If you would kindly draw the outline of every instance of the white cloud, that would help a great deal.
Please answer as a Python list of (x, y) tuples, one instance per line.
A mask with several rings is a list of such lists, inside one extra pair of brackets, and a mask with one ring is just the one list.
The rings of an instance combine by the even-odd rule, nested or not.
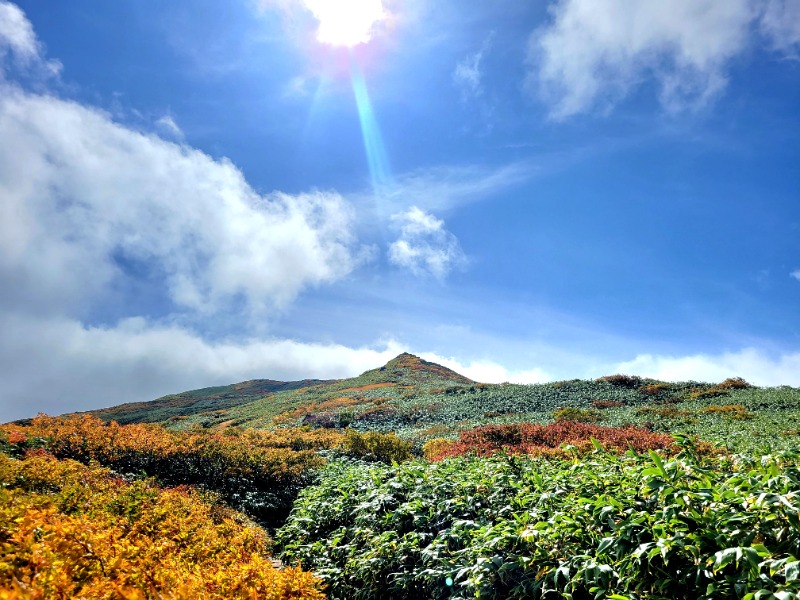
[(463, 265), (466, 259), (455, 236), (444, 228), (444, 222), (415, 206), (404, 212), (393, 215), (392, 220), (396, 222), (400, 229), (400, 237), (389, 246), (389, 259), (395, 265), (409, 270), (416, 275), (432, 275), (439, 279), (444, 278), (452, 269)]
[(800, 3), (795, 0), (768, 0), (760, 23), (762, 32), (768, 37), (771, 44), (775, 50), (797, 57), (800, 50)]
[(526, 370), (510, 370), (500, 364), (490, 360), (478, 360), (463, 362), (455, 358), (441, 356), (434, 353), (420, 353), (421, 358), (444, 366), (477, 382), (484, 383), (505, 383), (503, 382), (526, 384), (541, 383), (553, 380), (553, 377), (543, 370), (537, 368)]
[(213, 310), (221, 301), (241, 296), (254, 308), (282, 307), (306, 286), (335, 280), (352, 271), (358, 260), (353, 247), (350, 207), (338, 194), (314, 192), (293, 197), (277, 192), (264, 196), (251, 189), (240, 171), (226, 159), (215, 160), (201, 152), (127, 129), (97, 110), (48, 96), (33, 95), (7, 85), (0, 96), (0, 188), (3, 198), (0, 222), (0, 278), (18, 283), (13, 291), (6, 290), (0, 297), (16, 294), (22, 302), (89, 300), (124, 274), (117, 261), (119, 257), (143, 262), (160, 275), (174, 303), (193, 309)]
[(32, 416), (39, 412), (54, 414), (105, 407), (127, 402), (144, 401), (179, 391), (258, 378), (289, 380), (350, 377), (383, 364), (401, 352), (402, 348), (395, 342), (390, 341), (376, 347), (352, 348), (334, 344), (307, 344), (286, 340), (248, 340), (237, 342), (209, 342), (189, 330), (173, 326), (160, 326), (138, 318), (126, 320), (113, 327), (88, 327), (73, 319), (32, 317), (16, 314), (4, 314), (0, 319), (0, 422)]
[(627, 373), (669, 381), (686, 381), (690, 380), (712, 382), (718, 382), (730, 377), (742, 377), (752, 384), (764, 386), (791, 385), (800, 387), (800, 353), (791, 353), (773, 357), (758, 349), (748, 348), (738, 351), (718, 355), (700, 354), (678, 357), (643, 354), (630, 361), (620, 363), (610, 368), (608, 372)]
[(57, 61), (44, 59), (41, 45), (37, 39), (33, 27), (21, 9), (16, 5), (4, 0), (0, 0), (0, 82), (4, 76), (4, 63), (10, 54), (13, 58), (15, 63), (29, 72), (47, 77), (57, 75), (61, 69), (61, 64)]
[(800, 281), (800, 269), (799, 269), (790, 273), (790, 277), (791, 277)]
[(22, 10), (17, 6), (8, 2), (0, 1), (0, 49), (9, 49), (22, 58), (33, 60), (38, 58), (39, 52), (39, 45), (32, 26)]
[(533, 69), (528, 81), (552, 107), (551, 115), (558, 119), (586, 111), (598, 105), (608, 107), (649, 78), (654, 78), (660, 87), (660, 100), (667, 109), (672, 111), (704, 105), (724, 89), (727, 81), (726, 70), (731, 59), (745, 49), (749, 41), (751, 24), (758, 16), (757, 3), (750, 0), (674, 0), (670, 2), (640, 2), (628, 0), (558, 0), (551, 9), (552, 24), (534, 33), (530, 40), (529, 59)]

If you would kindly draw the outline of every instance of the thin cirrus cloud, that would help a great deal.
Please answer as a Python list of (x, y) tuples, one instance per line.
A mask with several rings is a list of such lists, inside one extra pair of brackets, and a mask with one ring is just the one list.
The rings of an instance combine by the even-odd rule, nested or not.
[(745, 50), (757, 34), (765, 37), (773, 49), (788, 55), (796, 54), (800, 31), (797, 3), (790, 0), (729, 0), (723, 3), (712, 0), (675, 0), (671, 2), (632, 2), (628, 0), (560, 0), (551, 7), (552, 22), (531, 36), (528, 52), (529, 73), (527, 83), (550, 107), (550, 116), (557, 120), (598, 108), (607, 110), (645, 81), (654, 80), (658, 85), (660, 102), (667, 111), (674, 112), (705, 106), (726, 88), (730, 62)]
[(438, 279), (444, 279), (453, 269), (461, 267), (465, 264), (466, 258), (455, 236), (444, 228), (444, 222), (416, 206), (412, 206), (404, 212), (393, 215), (392, 219), (399, 229), (400, 235), (389, 247), (389, 259), (392, 264), (407, 269), (416, 275), (430, 275)]

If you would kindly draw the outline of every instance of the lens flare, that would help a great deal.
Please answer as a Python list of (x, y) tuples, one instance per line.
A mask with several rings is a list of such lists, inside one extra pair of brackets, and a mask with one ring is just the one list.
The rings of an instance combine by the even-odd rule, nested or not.
[(373, 111), (366, 84), (360, 68), (355, 59), (351, 56), (351, 77), (367, 160), (370, 172), (373, 190), (376, 194), (390, 185), (390, 169), (378, 122)]
[(304, 0), (306, 6), (320, 23), (316, 36), (319, 42), (335, 46), (353, 47), (370, 41), (374, 26), (386, 17), (381, 0)]

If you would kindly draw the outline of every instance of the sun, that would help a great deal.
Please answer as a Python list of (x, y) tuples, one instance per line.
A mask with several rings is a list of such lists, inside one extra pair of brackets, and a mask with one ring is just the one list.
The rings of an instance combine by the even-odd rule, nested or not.
[(306, 6), (319, 22), (317, 37), (319, 42), (335, 46), (353, 47), (370, 41), (375, 24), (384, 19), (386, 15), (381, 0), (304, 0)]

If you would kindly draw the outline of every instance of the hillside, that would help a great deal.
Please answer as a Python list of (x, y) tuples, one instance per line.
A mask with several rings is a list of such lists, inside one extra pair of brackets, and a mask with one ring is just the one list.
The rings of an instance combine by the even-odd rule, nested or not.
[(134, 423), (164, 422), (210, 411), (222, 410), (248, 403), (277, 392), (297, 389), (330, 382), (319, 380), (308, 380), (285, 382), (266, 379), (257, 379), (229, 385), (205, 388), (169, 395), (147, 402), (129, 403), (88, 412), (106, 421), (114, 420), (121, 424)]
[[(740, 449), (767, 445), (771, 448), (789, 448), (797, 444), (800, 418), (800, 390), (788, 387), (758, 388), (736, 378), (718, 384), (697, 382), (666, 382), (619, 374), (592, 380), (571, 380), (532, 385), (477, 383), (441, 365), (404, 353), (378, 368), (369, 370), (356, 377), (331, 381), (306, 380), (295, 382), (256, 380), (222, 387), (202, 389), (164, 397), (157, 400), (93, 411), (98, 417), (123, 423), (158, 422), (177, 430), (240, 427), (267, 428), (294, 426), (334, 429), (351, 428), (360, 431), (394, 432), (419, 444), (432, 437), (454, 438), (461, 432), (484, 424), (549, 423), (561, 409), (561, 415), (609, 426), (639, 425), (656, 432), (689, 434)], [(763, 433), (772, 432), (768, 440)]]

